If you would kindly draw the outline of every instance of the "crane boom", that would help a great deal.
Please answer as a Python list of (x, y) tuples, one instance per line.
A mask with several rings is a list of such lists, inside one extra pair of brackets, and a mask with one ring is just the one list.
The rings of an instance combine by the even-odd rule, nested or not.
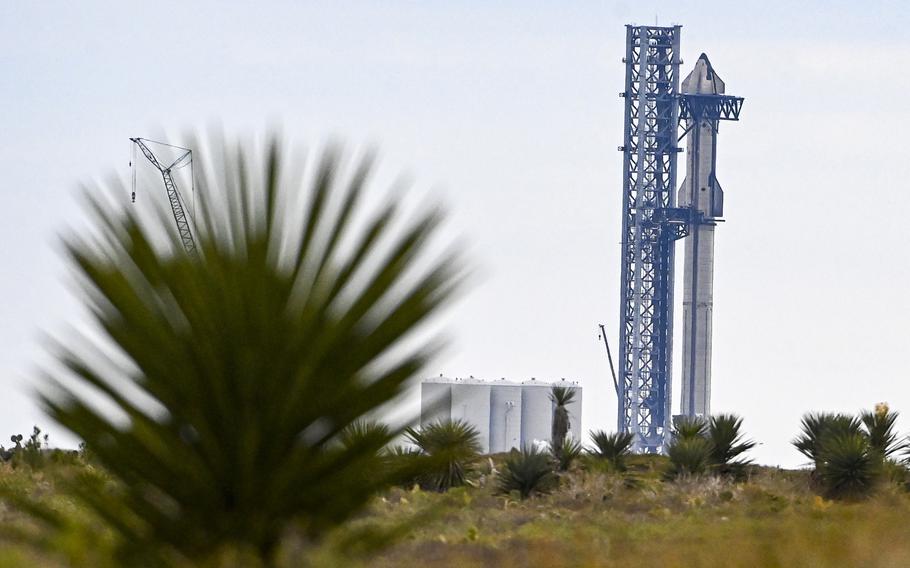
[(186, 151), (169, 165), (165, 166), (160, 162), (142, 138), (129, 138), (136, 145), (151, 164), (161, 173), (177, 229), (186, 253), (195, 254), (196, 250), (196, 245), (183, 204), (180, 198), (176, 184), (171, 173), (172, 168), (184, 162), (188, 157), (192, 160), (192, 150), (181, 148)]
[(599, 324), (601, 332), (601, 336), (603, 340), (606, 347), (607, 356), (615, 390), (618, 396), (620, 394), (618, 381), (613, 360), (606, 333), (604, 324)]

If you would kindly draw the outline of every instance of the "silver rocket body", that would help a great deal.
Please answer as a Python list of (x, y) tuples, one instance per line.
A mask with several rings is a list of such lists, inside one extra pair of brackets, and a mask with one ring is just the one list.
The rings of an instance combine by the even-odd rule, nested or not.
[[(714, 257), (715, 220), (723, 215), (723, 191), (715, 176), (717, 132), (718, 121), (700, 116), (690, 119), (686, 141), (686, 177), (678, 192), (679, 207), (693, 207), (696, 211), (688, 236), (684, 240), (683, 334), (681, 412), (688, 417), (710, 415)], [(725, 85), (715, 72), (706, 56), (702, 55), (691, 72), (682, 83), (681, 90), (682, 94), (724, 94)]]

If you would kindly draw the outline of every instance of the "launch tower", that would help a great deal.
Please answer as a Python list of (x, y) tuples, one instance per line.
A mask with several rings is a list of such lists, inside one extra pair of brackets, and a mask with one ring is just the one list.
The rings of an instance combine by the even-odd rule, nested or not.
[[(675, 241), (688, 236), (684, 309), (685, 336), (684, 351), (683, 415), (708, 414), (710, 407), (710, 327), (713, 286), (713, 226), (722, 212), (723, 195), (714, 175), (717, 124), (719, 120), (737, 120), (744, 99), (725, 95), (723, 85), (704, 55), (683, 84), (683, 95), (679, 94), (680, 26), (626, 26), (624, 113), (622, 229), (618, 396), (618, 431), (633, 433), (633, 450), (642, 453), (662, 453), (666, 447), (671, 425), (674, 252)], [(677, 206), (676, 173), (680, 123), (684, 125), (687, 138), (687, 178), (680, 191), (681, 206)]]
[(661, 453), (670, 424), (674, 242), (686, 228), (686, 219), (674, 219), (676, 182), (680, 27), (627, 26), (625, 90), (621, 95), (625, 100), (624, 145), (620, 149), (623, 153), (623, 198), (621, 288), (618, 396), (618, 430), (634, 434), (633, 449), (638, 452)]

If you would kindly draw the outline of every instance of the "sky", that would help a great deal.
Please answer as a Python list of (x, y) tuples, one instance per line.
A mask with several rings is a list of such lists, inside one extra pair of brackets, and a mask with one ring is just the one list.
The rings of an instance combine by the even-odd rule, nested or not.
[[(0, 210), (0, 318), (0, 440), (40, 424), (61, 445), (70, 439), (31, 402), (39, 363), (45, 355), (41, 337), (81, 323), (80, 300), (59, 254), (60, 235), (82, 219), (78, 192), (112, 173), (128, 175), (129, 137), (189, 131), (217, 124), (237, 135), (261, 132), (276, 124), (289, 138), (313, 149), (338, 139), (352, 149), (377, 148), (384, 180), (405, 172), (415, 183), (411, 198), (443, 201), (451, 212), (445, 230), (465, 241), (477, 275), (470, 290), (444, 318), (452, 347), (426, 371), (432, 375), (578, 380), (584, 388), (583, 429), (615, 429), (616, 403), (597, 324), (605, 323), (614, 347), (618, 328), (621, 202), (622, 89), (625, 24), (682, 24), (683, 76), (704, 51), (732, 94), (746, 97), (741, 122), (721, 124), (717, 176), (725, 191), (725, 220), (716, 233), (712, 409), (743, 415), (747, 434), (761, 444), (752, 453), (759, 463), (796, 467), (805, 461), (790, 445), (805, 411), (856, 411), (883, 401), (910, 414), (906, 321), (910, 313), (907, 214), (910, 198), (902, 166), (906, 161), (910, 51), (910, 7), (901, 2), (781, 2), (746, 3), (677, 1), (481, 2), (85, 2), (3, 2), (0, 7), (0, 161), (3, 206)], [(680, 392), (677, 352), (674, 393)]]

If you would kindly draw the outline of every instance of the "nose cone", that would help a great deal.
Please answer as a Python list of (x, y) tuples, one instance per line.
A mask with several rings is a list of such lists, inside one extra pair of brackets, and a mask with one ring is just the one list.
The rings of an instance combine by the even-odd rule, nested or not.
[(719, 77), (714, 70), (707, 56), (703, 53), (695, 64), (695, 68), (689, 74), (682, 83), (681, 90), (683, 94), (723, 94), (725, 89), (725, 84)]

